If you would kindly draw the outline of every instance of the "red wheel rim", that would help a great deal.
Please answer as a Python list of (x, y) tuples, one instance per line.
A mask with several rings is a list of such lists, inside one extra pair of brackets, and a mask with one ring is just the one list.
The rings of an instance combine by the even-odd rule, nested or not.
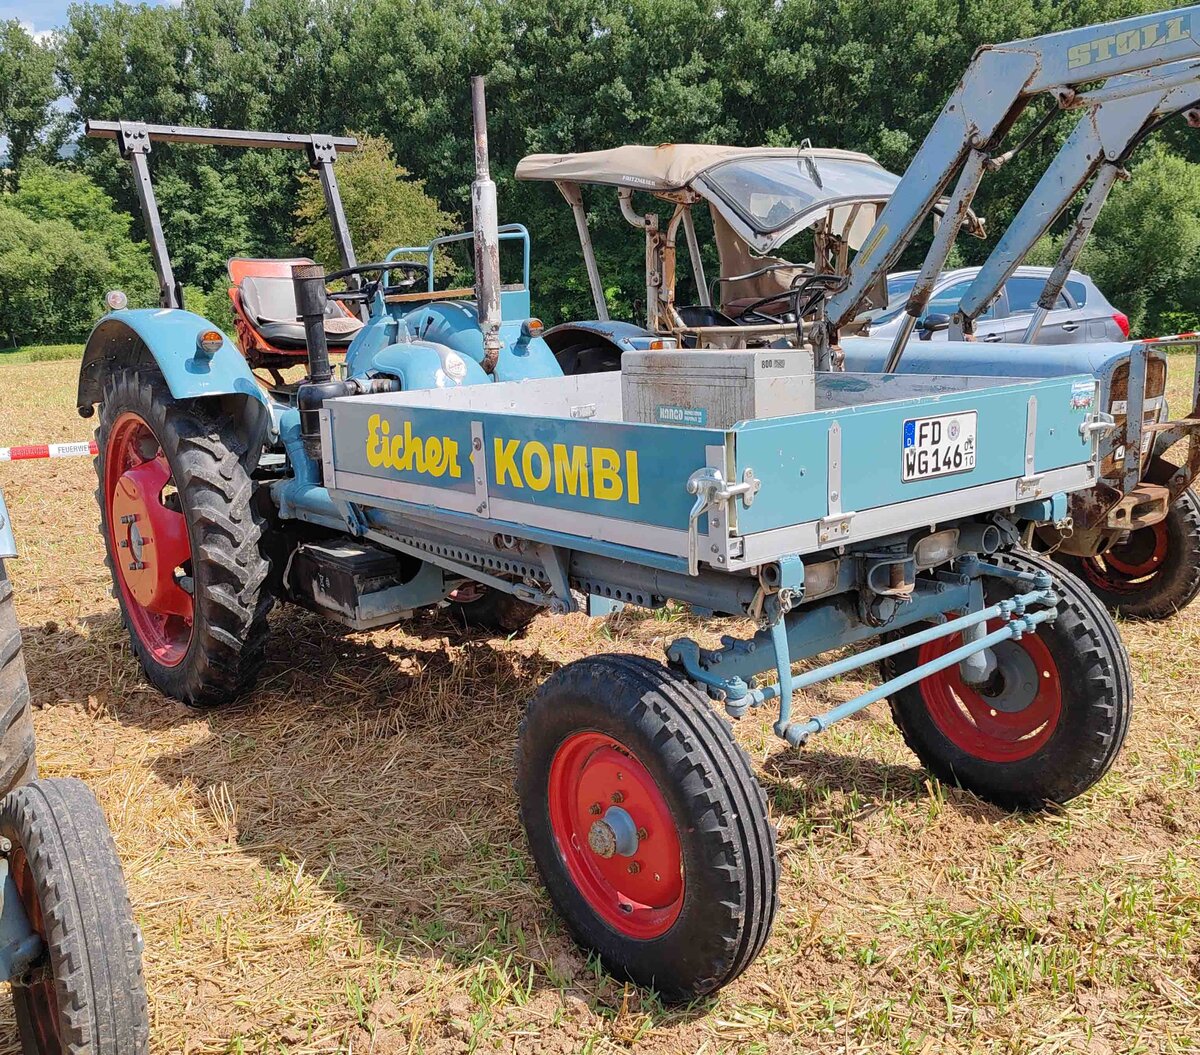
[[(941, 733), (966, 753), (988, 762), (1007, 763), (1026, 759), (1038, 752), (1054, 734), (1062, 713), (1062, 691), (1057, 666), (1045, 642), (1038, 635), (1026, 633), (1021, 639), (1003, 642), (993, 650), (1000, 668), (988, 686), (976, 688), (963, 683), (957, 664), (919, 682), (927, 711)], [(961, 646), (960, 634), (921, 645), (918, 651), (918, 661), (925, 664)], [(988, 630), (999, 629), (1003, 622), (993, 620)]]
[[(59, 1011), (52, 970), (48, 954), (44, 952), (42, 961), (34, 966), (27, 983), (23, 987), (28, 1015), (28, 1027), (35, 1034), (37, 1042), (36, 1050), (47, 1055), (56, 1055), (63, 1050)], [(17, 845), (10, 855), (9, 862), (11, 874), (19, 897), (31, 927), (47, 946), (47, 929), (32, 872), (23, 848)]]
[(1086, 558), (1082, 561), (1084, 577), (1094, 585), (1113, 592), (1132, 592), (1142, 588), (1146, 580), (1161, 570), (1169, 548), (1169, 535), (1165, 521), (1160, 521), (1153, 525), (1135, 530), (1125, 540), (1098, 556)]
[(635, 939), (652, 939), (666, 932), (677, 919), (683, 903), (684, 877), (679, 834), (664, 797), (653, 777), (629, 749), (613, 738), (597, 732), (579, 732), (568, 737), (557, 750), (551, 764), (548, 785), (549, 818), (559, 851), (574, 884), (592, 909), (617, 931)]
[(180, 584), (181, 577), (191, 574), (191, 549), (184, 515), (170, 504), (176, 502), (171, 469), (154, 432), (139, 415), (126, 411), (113, 424), (105, 450), (104, 491), (109, 529), (109, 546), (119, 590), (134, 633), (159, 665), (175, 666), (184, 658), (191, 640), (193, 621), (193, 598)]

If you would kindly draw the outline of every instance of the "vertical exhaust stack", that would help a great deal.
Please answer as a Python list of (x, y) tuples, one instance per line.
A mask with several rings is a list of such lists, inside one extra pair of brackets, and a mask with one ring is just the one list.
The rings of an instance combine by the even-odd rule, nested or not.
[(490, 374), (498, 361), (501, 344), (499, 332), (501, 321), (498, 217), (496, 187), (490, 176), (483, 76), (474, 76), (472, 80), (472, 103), (476, 176), (472, 186), (472, 202), (475, 266), (475, 292), (479, 323), (483, 336), (484, 357), (482, 367)]

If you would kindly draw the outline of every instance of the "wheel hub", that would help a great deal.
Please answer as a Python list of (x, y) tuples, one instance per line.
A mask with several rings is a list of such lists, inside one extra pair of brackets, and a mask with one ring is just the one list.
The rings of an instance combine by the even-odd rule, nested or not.
[[(1019, 640), (1003, 641), (993, 648), (998, 668), (985, 686), (976, 687), (966, 684), (955, 666), (928, 676), (919, 683), (928, 714), (943, 735), (960, 749), (977, 758), (996, 763), (1016, 762), (1036, 754), (1052, 738), (1063, 712), (1063, 691), (1054, 657), (1041, 635), (1028, 633)], [(918, 662), (928, 663), (962, 644), (959, 634), (922, 645), (918, 652)], [(999, 629), (1000, 621), (989, 622), (989, 631)]]
[(109, 531), (109, 550), (117, 586), (132, 632), (157, 663), (170, 667), (182, 661), (191, 640), (194, 611), (192, 592), (180, 583), (194, 581), (190, 567), (192, 557), (187, 523), (170, 488), (173, 473), (157, 437), (141, 415), (131, 411), (121, 414), (109, 429), (105, 442), (103, 498), (105, 502)]
[(994, 709), (1007, 713), (1018, 713), (1033, 705), (1040, 687), (1038, 668), (1029, 653), (1017, 643), (1010, 641), (1003, 641), (994, 646), (993, 651), (996, 661), (996, 669), (986, 685), (980, 688), (980, 694), (986, 698)]
[(642, 763), (618, 741), (597, 732), (579, 732), (568, 738), (559, 748), (552, 762), (547, 787), (550, 823), (564, 861), (579, 892), (593, 910), (611, 926), (628, 935), (643, 939), (660, 935), (674, 923), (682, 906), (684, 881), (680, 836), (669, 808), (655, 780)]
[(610, 858), (616, 854), (626, 857), (632, 857), (637, 853), (639, 842), (636, 825), (629, 813), (619, 806), (611, 806), (606, 812), (603, 818), (594, 822), (589, 830), (588, 839), (589, 848), (602, 858)]
[(119, 573), (137, 603), (156, 613), (192, 617), (192, 600), (177, 583), (175, 571), (191, 557), (183, 516), (163, 505), (160, 495), (171, 474), (161, 456), (125, 471), (118, 480), (112, 500), (113, 529), (118, 543), (117, 561)]

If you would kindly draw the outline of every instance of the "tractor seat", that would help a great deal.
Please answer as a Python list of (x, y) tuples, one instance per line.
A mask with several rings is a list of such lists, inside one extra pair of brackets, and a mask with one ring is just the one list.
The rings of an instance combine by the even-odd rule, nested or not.
[[(290, 278), (247, 275), (242, 278), (237, 288), (243, 310), (248, 321), (263, 339), (278, 348), (302, 350), (306, 348), (305, 329), (298, 313), (293, 283)], [(330, 300), (326, 305), (324, 328), (328, 344), (333, 347), (346, 347), (364, 325), (360, 320), (347, 314), (338, 302)]]

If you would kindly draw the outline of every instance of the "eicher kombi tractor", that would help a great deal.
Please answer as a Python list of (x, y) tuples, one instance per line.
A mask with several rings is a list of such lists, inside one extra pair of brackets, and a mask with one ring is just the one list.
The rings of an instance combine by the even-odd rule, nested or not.
[[(1172, 616), (1200, 594), (1200, 502), (1190, 488), (1200, 471), (1200, 406), (1194, 389), (1191, 409), (1177, 421), (1166, 418), (1167, 352), (1196, 347), (1196, 334), (1112, 344), (1101, 326), (1091, 342), (1029, 346), (1041, 334), (1078, 324), (1057, 317), (1058, 298), (1104, 203), (1134, 149), (1167, 121), (1181, 113), (1192, 128), (1200, 124), (1200, 47), (1192, 37), (1193, 9), (982, 51), (908, 172), (923, 171), (922, 183), (903, 182), (867, 155), (843, 150), (674, 144), (525, 157), (516, 168), (518, 179), (554, 182), (574, 213), (598, 318), (556, 326), (544, 335), (567, 374), (618, 370), (626, 354), (659, 337), (681, 346), (805, 344), (812, 335), (796, 323), (820, 321), (833, 361), (848, 370), (1006, 377), (1092, 374), (1100, 384), (1099, 408), (1113, 417), (1101, 433), (1101, 467), (1095, 485), (1070, 496), (1070, 523), (1034, 525), (1026, 541), (1079, 575), (1112, 611), (1154, 620)], [(982, 239), (986, 228), (969, 207), (978, 184), (1042, 134), (1056, 115), (1076, 111), (1080, 119), (961, 300), (956, 315), (926, 314), (930, 294), (961, 226)], [(624, 218), (646, 236), (646, 322), (610, 321), (587, 223), (584, 186), (615, 188)], [(971, 330), (1036, 242), (1091, 180), (1091, 185), (1018, 344), (1005, 342), (997, 334), (975, 343)], [(870, 308), (883, 310), (887, 292), (877, 286), (928, 211), (946, 217), (904, 304), (904, 324), (891, 342), (870, 337)], [(1030, 86), (1053, 96), (1033, 132), (1014, 148), (1002, 150), (995, 138), (1016, 118), (1002, 86)], [(1067, 82), (1047, 88), (1041, 58), (1060, 47), (1059, 37), (1072, 42), (1067, 71), (1075, 81), (1104, 61), (1115, 75), (1102, 89), (1080, 93)], [(700, 206), (709, 216), (720, 270), (708, 283), (693, 211)], [(695, 304), (677, 303), (676, 242), (686, 245)], [(672, 209), (667, 220), (634, 208), (634, 192), (655, 197)], [(781, 254), (797, 244), (812, 251), (812, 262), (795, 264)], [(936, 200), (960, 166), (963, 172), (951, 198)], [(950, 329), (950, 341), (929, 341), (933, 332)]]
[(31, 698), (7, 562), (18, 555), (9, 512), (0, 494), (0, 981), (9, 983), (21, 1048), (28, 1055), (144, 1055), (149, 1049), (149, 1021), (142, 967), (142, 938), (132, 916), (121, 865), (103, 813), (89, 788), (77, 778), (38, 778)]
[[(218, 706), (254, 684), (274, 600), (292, 601), (356, 628), (380, 626), (457, 597), (464, 609), (502, 597), (514, 613), (576, 611), (579, 596), (655, 608), (674, 600), (701, 612), (752, 619), (755, 631), (708, 649), (687, 638), (669, 644), (665, 664), (630, 655), (597, 655), (563, 666), (534, 692), (517, 730), (516, 797), (533, 859), (570, 930), (612, 970), (680, 1001), (712, 992), (746, 969), (765, 944), (777, 906), (778, 864), (763, 791), (714, 700), (734, 719), (769, 705), (776, 734), (797, 748), (839, 720), (885, 698), (905, 739), (930, 772), (1007, 809), (1066, 802), (1090, 788), (1114, 763), (1132, 711), (1129, 662), (1108, 612), (1076, 577), (1018, 545), (1030, 526), (1065, 529), (1072, 494), (1097, 486), (1100, 438), (1112, 427), (1091, 373), (1027, 377), (841, 371), (835, 318), (873, 286), (963, 161), (975, 173), (1031, 97), (1171, 61), (1194, 46), (1164, 15), (981, 50), (960, 88), (906, 175), (897, 182), (845, 277), (797, 284), (795, 321), (769, 324), (798, 338), (762, 344), (756, 327), (697, 325), (678, 343), (650, 332), (623, 353), (621, 371), (565, 375), (530, 312), (528, 278), (502, 284), (498, 254), (504, 237), (530, 248), (523, 228), (500, 228), (488, 165), (482, 82), (474, 82), (475, 149), (473, 289), (438, 290), (429, 246), (423, 260), (355, 261), (333, 175), (334, 140), (124, 124), (89, 127), (115, 139), (137, 174), (163, 292), (158, 310), (114, 310), (98, 323), (85, 350), (77, 405), (86, 417), (99, 410), (99, 499), (116, 596), (148, 679), (190, 705)], [(300, 385), (261, 384), (229, 337), (180, 305), (145, 165), (155, 138), (306, 148), (323, 179), (345, 266), (331, 274), (308, 262), (291, 264), (292, 286), (251, 289), (247, 317), (271, 351), (302, 332), (308, 375)], [(811, 718), (797, 713), (795, 693), (852, 670), (879, 665), (883, 678), (872, 690)], [(345, 303), (358, 320), (337, 376), (330, 363), (331, 331), (341, 339), (347, 315), (329, 301)], [(967, 210), (962, 180), (935, 243), (941, 252)], [(1079, 57), (1088, 42), (1116, 34), (1147, 45)], [(820, 663), (821, 653), (862, 642), (858, 654)]]

